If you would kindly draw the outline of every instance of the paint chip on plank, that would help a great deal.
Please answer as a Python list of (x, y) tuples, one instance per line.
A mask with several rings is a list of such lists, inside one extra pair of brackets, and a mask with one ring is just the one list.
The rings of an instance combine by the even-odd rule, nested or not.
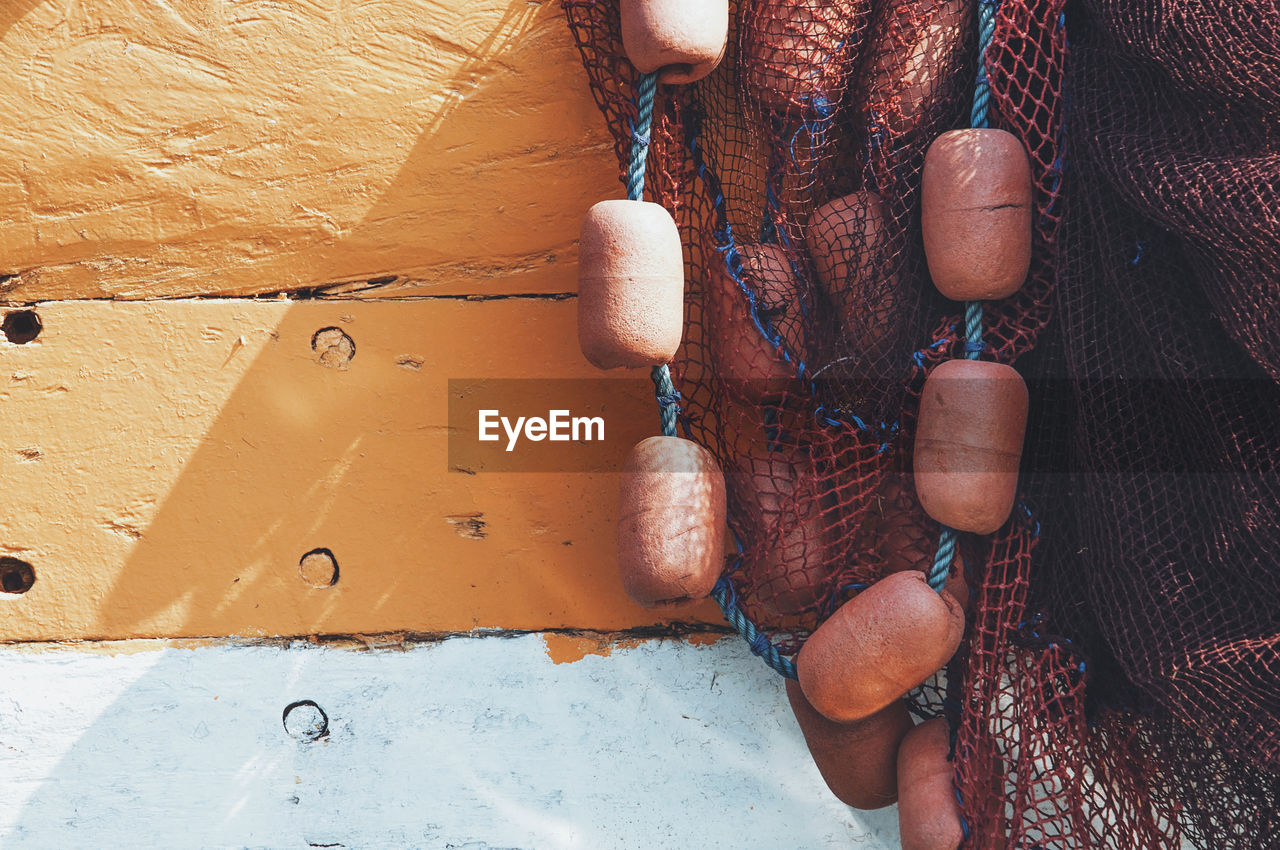
[(420, 371), (425, 362), (425, 358), (415, 355), (405, 354), (398, 356), (396, 362), (397, 366), (408, 369), (412, 371)]
[(313, 335), (311, 345), (313, 350), (319, 355), (318, 361), (321, 365), (342, 370), (346, 370), (356, 354), (356, 347), (352, 338), (339, 328), (330, 326), (320, 329)]
[(108, 532), (133, 540), (140, 540), (143, 536), (143, 531), (123, 520), (117, 519), (104, 522), (101, 526)]
[(487, 536), (486, 525), (482, 512), (446, 516), (445, 520), (454, 527), (455, 532), (461, 537), (478, 540), (483, 539)]
[(17, 450), (17, 455), (19, 462), (33, 462), (42, 459), (42, 450), (38, 447), (31, 446)]
[(638, 639), (615, 639), (605, 634), (570, 634), (549, 632), (543, 634), (547, 657), (555, 664), (573, 663), (591, 655), (609, 657), (615, 648), (634, 648), (642, 642)]

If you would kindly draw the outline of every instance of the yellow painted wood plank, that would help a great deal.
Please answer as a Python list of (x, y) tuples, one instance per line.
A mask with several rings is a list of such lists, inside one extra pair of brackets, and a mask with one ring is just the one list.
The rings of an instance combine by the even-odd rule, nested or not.
[[(0, 593), (0, 640), (455, 631), (482, 628), (613, 630), (659, 622), (627, 601), (618, 587), (613, 549), (616, 473), (451, 472), (447, 452), (449, 379), (460, 380), (464, 392), (480, 392), (490, 380), (549, 376), (582, 380), (600, 377), (576, 351), (575, 300), (517, 298), (485, 301), (458, 299), (368, 302), (253, 300), (153, 302), (54, 302), (36, 307), (44, 331), (22, 346), (0, 340), (0, 555), (31, 563), (37, 579), (26, 594)], [(642, 381), (621, 379), (606, 422), (623, 445), (656, 431), (656, 408)], [(545, 401), (548, 406), (585, 410), (600, 399), (592, 384), (566, 380)], [(305, 552), (330, 550), (340, 566), (338, 583), (325, 587), (324, 562), (300, 564)], [(716, 622), (713, 605), (698, 616)]]
[(353, 291), (382, 280), (382, 293), (492, 293), (572, 291), (579, 219), (591, 202), (620, 194), (610, 142), (590, 96), (558, 2), (530, 0), (383, 0), (379, 2), (212, 0), (166, 3), (135, 0), (81, 0), (72, 4), (21, 0), (0, 7), (0, 207), (0, 298), (10, 302), (78, 298), (166, 298), (196, 294), (241, 295), (351, 282)]

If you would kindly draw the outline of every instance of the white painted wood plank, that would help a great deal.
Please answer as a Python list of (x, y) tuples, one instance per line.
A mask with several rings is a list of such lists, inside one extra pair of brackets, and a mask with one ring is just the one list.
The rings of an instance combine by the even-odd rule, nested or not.
[[(0, 845), (9, 848), (219, 847), (488, 848), (619, 850), (634, 848), (896, 848), (896, 809), (857, 813), (832, 798), (814, 768), (782, 694), (781, 681), (731, 638), (703, 648), (678, 641), (653, 641), (567, 664), (551, 663), (541, 636), (459, 638), (403, 651), (362, 652), (297, 645), (288, 648), (222, 645), (111, 655), (77, 649), (0, 648)], [(289, 737), (281, 720), (286, 704), (312, 699), (329, 715), (329, 734), (312, 744)]]

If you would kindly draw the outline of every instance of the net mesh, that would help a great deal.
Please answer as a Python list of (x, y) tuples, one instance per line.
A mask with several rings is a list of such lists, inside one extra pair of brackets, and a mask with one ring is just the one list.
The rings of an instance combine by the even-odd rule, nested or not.
[[(1280, 489), (1274, 469), (1280, 453), (1280, 152), (1280, 14), (1273, 2), (1003, 0), (984, 67), (991, 86), (991, 124), (1018, 136), (1030, 156), (1035, 192), (1031, 276), (1016, 296), (986, 305), (983, 358), (1016, 364), (1033, 389), (1020, 502), (1007, 526), (985, 540), (964, 536), (949, 585), (969, 606), (967, 640), (944, 674), (912, 696), (919, 711), (947, 713), (956, 732), (956, 780), (971, 848), (1180, 848), (1188, 838), (1209, 848), (1274, 847), (1280, 799)], [(790, 652), (840, 604), (890, 571), (928, 568), (940, 529), (920, 511), (908, 471), (916, 402), (925, 375), (937, 362), (963, 355), (960, 312), (930, 285), (921, 247), (918, 200), (923, 153), (939, 132), (966, 126), (977, 68), (976, 12), (972, 0), (738, 0), (726, 56), (713, 75), (691, 86), (658, 88), (646, 185), (649, 197), (673, 211), (687, 251), (686, 336), (672, 371), (682, 396), (681, 431), (714, 451), (726, 472), (731, 527), (742, 553), (729, 570), (744, 612)], [(632, 146), (637, 74), (622, 54), (616, 0), (562, 0), (595, 97), (614, 136), (622, 175)]]

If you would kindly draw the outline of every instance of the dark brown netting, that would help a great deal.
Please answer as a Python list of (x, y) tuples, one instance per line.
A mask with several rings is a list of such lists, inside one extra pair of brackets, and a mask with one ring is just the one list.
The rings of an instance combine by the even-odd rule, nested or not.
[[(915, 695), (917, 709), (946, 713), (956, 729), (956, 780), (971, 848), (1151, 848), (1276, 846), (1280, 805), (1280, 386), (1280, 9), (1273, 3), (1003, 1), (986, 59), (992, 125), (1015, 133), (1030, 154), (1035, 192), (1032, 273), (1019, 294), (985, 306), (984, 358), (1016, 364), (1031, 386), (1033, 408), (1023, 466), (1023, 498), (1008, 524), (989, 539), (965, 538), (949, 586), (970, 605), (967, 642), (943, 675)], [(646, 193), (674, 213), (685, 243), (688, 288), (685, 342), (673, 367), (685, 434), (715, 451), (727, 475), (731, 527), (742, 549), (729, 571), (744, 611), (789, 652), (844, 600), (891, 571), (929, 567), (940, 529), (920, 511), (908, 474), (917, 392), (932, 365), (962, 354), (960, 310), (930, 285), (921, 247), (918, 194), (924, 149), (940, 132), (967, 125), (977, 68), (977, 16), (973, 0), (742, 0), (733, 6), (729, 51), (713, 75), (691, 86), (658, 88)], [(562, 0), (594, 94), (615, 137), (622, 174), (632, 146), (636, 73), (622, 54), (616, 0)]]

